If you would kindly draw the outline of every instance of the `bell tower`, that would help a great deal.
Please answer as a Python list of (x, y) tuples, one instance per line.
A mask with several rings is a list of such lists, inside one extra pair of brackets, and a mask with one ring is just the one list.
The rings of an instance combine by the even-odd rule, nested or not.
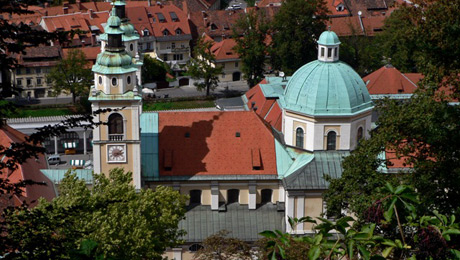
[(135, 61), (126, 50), (123, 41), (123, 31), (121, 27), (122, 21), (117, 15), (116, 8), (113, 8), (105, 29), (106, 43), (102, 51), (98, 56), (95, 64), (92, 69), (94, 73), (94, 86), (91, 87), (89, 100), (92, 102), (92, 112), (109, 108), (109, 112), (98, 114), (96, 120), (104, 123), (93, 130), (93, 140), (94, 172), (108, 174), (109, 170), (115, 168), (122, 168), (133, 173), (133, 180), (136, 188), (141, 188), (141, 164), (139, 119), (142, 112), (142, 99), (138, 91), (138, 83), (136, 78), (138, 71)]

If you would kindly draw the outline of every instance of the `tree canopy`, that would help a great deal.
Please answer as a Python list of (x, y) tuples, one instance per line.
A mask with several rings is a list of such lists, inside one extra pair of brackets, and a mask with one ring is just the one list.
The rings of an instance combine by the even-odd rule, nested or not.
[(218, 86), (219, 80), (218, 76), (221, 74), (223, 69), (222, 66), (216, 65), (216, 59), (215, 55), (211, 52), (212, 45), (212, 41), (208, 41), (204, 38), (200, 36), (194, 49), (193, 58), (191, 58), (187, 65), (188, 69), (187, 74), (197, 81), (194, 84), (199, 91), (206, 90), (206, 96), (210, 96), (210, 90), (214, 90)]
[[(452, 35), (460, 29), (459, 5), (459, 1), (415, 1), (416, 6), (402, 6), (405, 11), (395, 14), (405, 14), (402, 19), (410, 20), (414, 25), (408, 33), (415, 35), (410, 39), (417, 47), (416, 67), (425, 77), (412, 97), (408, 101), (399, 102), (392, 100), (385, 100), (377, 105), (377, 109), (380, 113), (376, 128), (371, 134), (371, 138), (363, 142), (343, 163), (344, 172), (341, 179), (331, 180), (330, 188), (326, 193), (328, 209), (338, 211), (342, 208), (349, 208), (362, 219), (374, 200), (381, 195), (376, 188), (386, 182), (410, 184), (414, 186), (420, 197), (420, 204), (416, 205), (419, 214), (437, 209), (442, 214), (460, 214), (460, 203), (458, 199), (460, 190), (460, 138), (458, 134), (460, 130), (460, 107), (449, 103), (457, 100), (460, 92), (458, 88), (460, 65), (457, 58), (460, 54), (458, 38), (454, 39)], [(410, 167), (408, 170), (385, 174), (382, 169), (387, 165), (391, 166), (397, 160)], [(403, 34), (407, 27), (400, 27), (400, 34)]]
[(317, 58), (317, 47), (316, 40), (326, 29), (326, 23), (328, 10), (326, 4), (323, 0), (287, 0), (282, 2), (279, 12), (275, 15), (272, 27), (272, 49), (270, 53), (272, 60), (273, 68), (281, 70), (289, 75), (291, 75), (299, 68), (305, 64)]
[(84, 52), (77, 49), (73, 49), (68, 52), (68, 56), (57, 64), (46, 77), (53, 82), (52, 87), (54, 95), (58, 95), (64, 92), (72, 95), (72, 100), (74, 104), (77, 96), (86, 95), (89, 93), (89, 89), (93, 81), (93, 75), (87, 61)]
[(67, 173), (60, 186), (60, 196), (49, 202), (42, 200), (37, 207), (30, 209), (9, 210), (5, 216), (6, 225), (0, 237), (1, 256), (9, 252), (6, 259), (49, 259), (69, 259), (70, 253), (78, 249), (82, 241), (93, 241), (97, 243), (96, 254), (102, 254), (105, 258), (120, 259), (162, 259), (161, 255), (167, 247), (174, 247), (179, 241), (179, 236), (184, 232), (178, 229), (178, 223), (183, 217), (185, 213), (185, 197), (170, 188), (159, 186), (154, 190), (150, 189), (136, 191), (132, 183), (132, 173), (124, 173), (122, 169), (115, 169), (110, 171), (108, 177), (102, 174), (94, 176), (93, 188), (88, 188), (84, 180), (78, 179), (74, 173)]
[(242, 62), (242, 71), (249, 87), (253, 87), (263, 79), (264, 75), (268, 52), (267, 39), (269, 28), (269, 22), (263, 9), (258, 10), (260, 11), (250, 11), (239, 18), (236, 24), (233, 28), (233, 37), (236, 42), (235, 50), (238, 54)]
[(168, 65), (164, 63), (157, 59), (152, 58), (148, 55), (145, 55), (144, 57), (142, 69), (142, 82), (145, 83), (151, 83), (157, 81), (165, 81), (166, 79), (166, 73), (168, 73), (170, 69)]

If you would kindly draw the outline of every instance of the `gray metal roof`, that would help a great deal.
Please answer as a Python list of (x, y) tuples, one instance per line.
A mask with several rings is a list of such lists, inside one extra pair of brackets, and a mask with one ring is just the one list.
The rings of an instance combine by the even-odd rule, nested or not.
[(285, 189), (290, 190), (322, 189), (328, 189), (329, 183), (325, 179), (325, 175), (328, 175), (333, 178), (340, 178), (343, 172), (342, 163), (343, 158), (349, 155), (349, 151), (318, 151), (314, 153), (314, 157), (312, 161), (296, 171), (284, 179), (283, 182)]
[(200, 242), (211, 235), (225, 229), (231, 232), (228, 236), (238, 238), (244, 241), (255, 241), (262, 238), (259, 233), (266, 230), (284, 230), (284, 211), (279, 211), (276, 204), (269, 203), (261, 206), (254, 210), (249, 210), (247, 205), (240, 205), (237, 203), (227, 205), (227, 211), (212, 211), (210, 206), (200, 205), (193, 208), (186, 212), (186, 219), (179, 222), (179, 228), (183, 229), (188, 233), (182, 238), (190, 243)]
[[(277, 180), (279, 176), (275, 173), (271, 174), (263, 175), (262, 174), (240, 175), (236, 174), (216, 175), (204, 175), (182, 176), (160, 176), (159, 179), (155, 179), (155, 180), (162, 181), (181, 181), (185, 180), (190, 181), (200, 181), (204, 180), (208, 181), (213, 180)], [(151, 181), (151, 179), (146, 179), (147, 181)]]
[(239, 95), (238, 97), (228, 98), (224, 98), (218, 99), (216, 100), (216, 104), (220, 109), (225, 110), (233, 110), (237, 109), (244, 110), (244, 103), (241, 97)]

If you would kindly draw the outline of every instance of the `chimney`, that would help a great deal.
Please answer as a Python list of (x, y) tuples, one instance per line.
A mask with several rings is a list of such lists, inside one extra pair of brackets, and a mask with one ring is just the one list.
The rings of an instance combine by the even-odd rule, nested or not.
[(88, 10), (89, 18), (92, 19), (94, 18), (94, 11), (91, 9)]
[(68, 8), (69, 10), (68, 3), (64, 3), (63, 8), (63, 12), (64, 14), (68, 14)]
[(49, 3), (47, 2), (44, 3), (44, 8), (48, 8), (49, 7)]
[(76, 5), (78, 10), (81, 11), (82, 9), (82, 7), (81, 0), (76, 0)]
[(147, 0), (148, 4), (148, 6), (151, 6), (151, 0)]

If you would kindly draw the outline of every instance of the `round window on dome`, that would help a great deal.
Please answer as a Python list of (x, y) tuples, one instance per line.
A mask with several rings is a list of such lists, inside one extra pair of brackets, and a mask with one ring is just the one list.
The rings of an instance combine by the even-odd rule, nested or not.
[(128, 76), (127, 79), (127, 83), (130, 84), (131, 84), (131, 76)]
[(99, 76), (98, 79), (99, 84), (102, 84), (102, 76)]
[(130, 44), (130, 51), (133, 51), (134, 49), (134, 48), (133, 44)]
[(112, 78), (112, 86), (116, 86), (117, 84), (117, 78)]

